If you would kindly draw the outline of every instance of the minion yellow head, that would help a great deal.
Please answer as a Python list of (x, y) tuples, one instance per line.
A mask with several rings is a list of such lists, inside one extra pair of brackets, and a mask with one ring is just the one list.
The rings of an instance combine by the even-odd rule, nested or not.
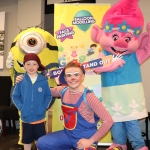
[[(12, 52), (14, 60), (14, 70), (15, 74), (25, 73), (25, 71), (23, 65), (23, 59), (25, 54), (28, 53), (36, 53), (39, 57), (43, 65), (46, 66), (46, 69), (49, 70), (53, 69), (58, 68), (58, 48), (55, 40), (53, 36), (48, 32), (38, 27), (30, 27), (32, 28), (28, 28), (19, 33), (15, 38), (11, 46), (10, 52)], [(14, 76), (15, 78), (15, 75)]]

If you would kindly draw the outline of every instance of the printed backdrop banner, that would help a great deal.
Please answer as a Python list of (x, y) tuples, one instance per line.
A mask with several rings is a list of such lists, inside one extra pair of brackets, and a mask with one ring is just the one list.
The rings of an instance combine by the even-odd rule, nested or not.
[[(83, 66), (86, 71), (90, 69), (97, 68), (98, 67), (102, 67), (102, 66), (110, 64), (112, 62), (113, 56), (111, 55), (107, 56), (106, 56), (102, 58), (97, 59), (87, 62), (82, 63)], [(58, 68), (60, 69), (52, 70), (46, 75), (50, 75), (50, 78), (54, 78), (58, 77), (63, 69), (64, 68)]]
[[(57, 42), (58, 46), (59, 54), (58, 59), (60, 68), (64, 68), (66, 64), (73, 59), (76, 59), (81, 63), (89, 62), (98, 59), (98, 55), (101, 50), (101, 47), (92, 41), (90, 36), (91, 30), (91, 28), (93, 24), (97, 24), (101, 27), (100, 23), (105, 12), (110, 8), (110, 4), (77, 4), (79, 3), (73, 4), (55, 4), (54, 19), (54, 36)], [(85, 79), (83, 84), (93, 90), (97, 97), (100, 99), (102, 95), (101, 92), (101, 86), (100, 77), (99, 75), (95, 75), (91, 69), (87, 69), (89, 70), (86, 70), (86, 74)], [(55, 102), (55, 103), (53, 107), (53, 112), (52, 131), (55, 131), (63, 129), (63, 116), (62, 114), (60, 104), (61, 106), (61, 102), (58, 98)], [(107, 136), (102, 139), (99, 143), (110, 144), (111, 142), (111, 136), (108, 132)], [(100, 127), (101, 123), (98, 123), (98, 128)]]
[(5, 27), (4, 29), (5, 25), (5, 12), (0, 12), (0, 69), (3, 69), (4, 57), (4, 33)]

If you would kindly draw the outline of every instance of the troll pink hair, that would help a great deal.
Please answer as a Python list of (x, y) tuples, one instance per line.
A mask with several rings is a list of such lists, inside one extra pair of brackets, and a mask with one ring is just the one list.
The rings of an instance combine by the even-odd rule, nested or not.
[(102, 24), (103, 28), (106, 24), (106, 22), (109, 24), (113, 24), (113, 27), (118, 27), (118, 24), (122, 24), (124, 20), (125, 22), (126, 20), (126, 24), (130, 26), (131, 27), (129, 28), (133, 30), (136, 26), (136, 28), (140, 28), (140, 31), (144, 30), (143, 29), (144, 22), (144, 18), (142, 13), (139, 7), (138, 6), (138, 0), (120, 0), (120, 1), (111, 7), (105, 14), (102, 21)]

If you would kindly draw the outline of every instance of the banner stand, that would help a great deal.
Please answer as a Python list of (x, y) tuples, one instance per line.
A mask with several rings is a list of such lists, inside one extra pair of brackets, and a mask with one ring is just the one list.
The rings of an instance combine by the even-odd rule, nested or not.
[[(58, 57), (59, 66), (61, 69), (65, 67), (67, 63), (74, 59), (76, 59), (81, 63), (83, 64), (87, 62), (91, 62), (93, 63), (91, 63), (85, 64), (84, 68), (85, 67), (93, 68), (90, 66), (97, 64), (99, 63), (97, 62), (93, 62), (91, 61), (98, 59), (98, 55), (102, 50), (100, 46), (96, 43), (93, 42), (91, 38), (91, 28), (94, 24), (99, 24), (100, 28), (101, 28), (101, 24), (98, 23), (100, 23), (101, 22), (104, 15), (111, 5), (109, 4), (81, 4), (83, 3), (77, 4), (73, 3), (71, 4), (54, 4), (54, 37), (56, 40), (58, 47), (58, 52), (59, 50)], [(95, 75), (92, 70), (88, 69), (90, 70), (86, 70), (86, 75), (83, 83), (85, 87), (92, 89), (95, 94), (99, 99), (102, 97), (101, 88), (101, 76), (99, 75)], [(61, 102), (58, 98), (58, 100), (56, 100), (53, 106), (52, 132), (57, 131), (63, 129), (63, 116), (61, 110)], [(107, 146), (111, 144), (111, 136), (110, 131), (103, 139), (98, 142), (98, 145), (103, 145)], [(54, 71), (52, 75), (57, 75)], [(98, 124), (98, 127), (100, 127), (100, 124)]]

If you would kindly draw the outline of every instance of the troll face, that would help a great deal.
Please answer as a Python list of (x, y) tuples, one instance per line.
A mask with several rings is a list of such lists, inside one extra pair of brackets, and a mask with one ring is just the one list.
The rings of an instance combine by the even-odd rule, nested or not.
[(112, 33), (105, 33), (104, 30), (100, 29), (99, 28), (99, 32), (101, 32), (101, 38), (99, 39), (99, 43), (103, 49), (115, 55), (120, 54), (124, 55), (133, 53), (134, 52), (138, 49), (139, 45), (139, 41), (138, 38), (136, 38), (133, 34), (129, 32), (125, 33), (122, 33), (116, 30), (111, 32)]
[(101, 23), (101, 27), (99, 27), (95, 25), (93, 25), (91, 34), (92, 40), (100, 44), (102, 48), (103, 49), (109, 52), (114, 55), (120, 54), (123, 55), (134, 53), (141, 45), (142, 40), (143, 36), (141, 33), (143, 29), (144, 21), (143, 15), (139, 7), (138, 6), (138, 0), (134, 0), (133, 4), (128, 0), (120, 0), (120, 1), (111, 7), (106, 13), (103, 18)]

